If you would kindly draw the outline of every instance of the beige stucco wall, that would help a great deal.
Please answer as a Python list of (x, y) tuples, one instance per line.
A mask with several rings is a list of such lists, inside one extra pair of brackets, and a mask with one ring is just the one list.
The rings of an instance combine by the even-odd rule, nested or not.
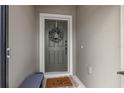
[[(118, 74), (117, 76), (117, 71), (121, 70), (120, 69), (120, 13), (119, 6), (78, 6), (77, 11), (77, 29), (76, 34), (77, 58), (76, 57), (77, 61), (76, 65), (77, 70), (76, 73), (80, 79), (85, 85), (87, 87), (120, 87), (120, 78)], [(88, 74), (88, 68), (91, 67), (90, 69), (92, 69), (92, 74)], [(80, 47), (82, 44), (84, 47), (82, 50)]]
[(11, 50), (10, 51), (10, 56), (11, 56), (9, 64), (9, 87), (18, 87), (22, 81), (23, 81), (25, 77), (34, 72), (35, 72), (36, 68), (35, 63), (35, 30), (34, 10), (34, 7), (32, 6), (9, 6), (9, 45)]

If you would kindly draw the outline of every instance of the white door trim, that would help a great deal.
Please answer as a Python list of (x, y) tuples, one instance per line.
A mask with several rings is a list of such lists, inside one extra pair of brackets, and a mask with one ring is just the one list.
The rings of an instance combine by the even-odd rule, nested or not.
[(39, 36), (40, 34), (39, 38), (40, 36), (39, 41), (39, 49), (40, 47), (39, 51), (40, 50), (39, 54), (40, 52), (39, 56), (40, 60), (39, 58), (40, 63), (39, 61), (39, 67), (40, 69), (39, 70), (44, 73), (45, 73), (45, 36), (44, 23), (44, 19), (55, 19), (64, 20), (68, 20), (68, 72), (65, 72), (71, 75), (73, 75), (73, 48), (72, 50), (73, 45), (72, 41), (73, 39), (72, 24), (72, 16), (70, 15), (64, 15), (54, 14), (40, 13), (40, 32)]
[[(124, 5), (120, 5), (120, 51), (121, 55), (120, 53), (121, 59), (121, 64), (120, 71), (124, 71)], [(122, 75), (120, 75), (121, 79), (121, 88), (124, 88), (124, 76)]]

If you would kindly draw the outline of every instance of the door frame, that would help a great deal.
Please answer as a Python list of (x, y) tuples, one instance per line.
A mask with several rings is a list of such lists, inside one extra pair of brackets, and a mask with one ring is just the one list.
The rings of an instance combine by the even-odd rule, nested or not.
[(7, 56), (8, 52), (7, 54), (8, 42), (8, 33), (9, 35), (8, 30), (8, 17), (9, 13), (8, 9), (9, 11), (9, 6), (5, 5), (0, 5), (0, 14), (1, 12), (0, 17), (0, 59), (1, 69), (0, 67), (1, 74), (0, 72), (1, 78), (0, 77), (1, 81), (0, 79), (1, 84), (0, 87), (3, 88), (7, 88), (8, 86), (8, 61)]
[[(120, 54), (121, 58), (120, 56), (121, 62), (120, 67), (120, 71), (124, 71), (124, 34), (123, 36), (124, 32), (124, 5), (120, 5)], [(124, 76), (122, 75), (120, 75), (121, 83), (121, 88), (124, 88)]]
[[(39, 39), (39, 52), (40, 50), (39, 55), (39, 62), (40, 60), (39, 64), (40, 72), (42, 72), (48, 75), (48, 74), (55, 75), (60, 75), (64, 74), (73, 75), (73, 48), (72, 50), (73, 46), (73, 41), (72, 43), (73, 38), (72, 23), (72, 17), (71, 15), (67, 15), (53, 14), (44, 13), (40, 13), (40, 31), (39, 36), (40, 34)], [(45, 73), (45, 32), (44, 28), (45, 30), (45, 24), (44, 26), (45, 21), (44, 20), (46, 19), (54, 19), (63, 20), (67, 20), (68, 22), (68, 71), (66, 72), (61, 72), (63, 73), (59, 72), (54, 72), (56, 73), (52, 72), (49, 72)]]

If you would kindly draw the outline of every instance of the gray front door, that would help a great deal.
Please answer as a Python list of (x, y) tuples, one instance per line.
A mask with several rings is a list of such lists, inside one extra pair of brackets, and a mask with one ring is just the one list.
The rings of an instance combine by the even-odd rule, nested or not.
[(57, 20), (49, 19), (45, 19), (45, 72), (56, 72), (67, 71), (68, 69), (68, 55), (67, 57), (68, 53), (67, 51), (68, 46), (67, 48), (68, 44), (67, 46), (68, 43), (67, 38), (68, 34), (67, 36), (68, 26), (68, 21), (66, 20)]

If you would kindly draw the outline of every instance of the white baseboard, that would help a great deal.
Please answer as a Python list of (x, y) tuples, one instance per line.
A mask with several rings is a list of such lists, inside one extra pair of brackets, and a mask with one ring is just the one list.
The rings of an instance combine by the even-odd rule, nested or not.
[(73, 79), (79, 84), (78, 88), (87, 88), (85, 86), (79, 79), (75, 74), (73, 77)]

